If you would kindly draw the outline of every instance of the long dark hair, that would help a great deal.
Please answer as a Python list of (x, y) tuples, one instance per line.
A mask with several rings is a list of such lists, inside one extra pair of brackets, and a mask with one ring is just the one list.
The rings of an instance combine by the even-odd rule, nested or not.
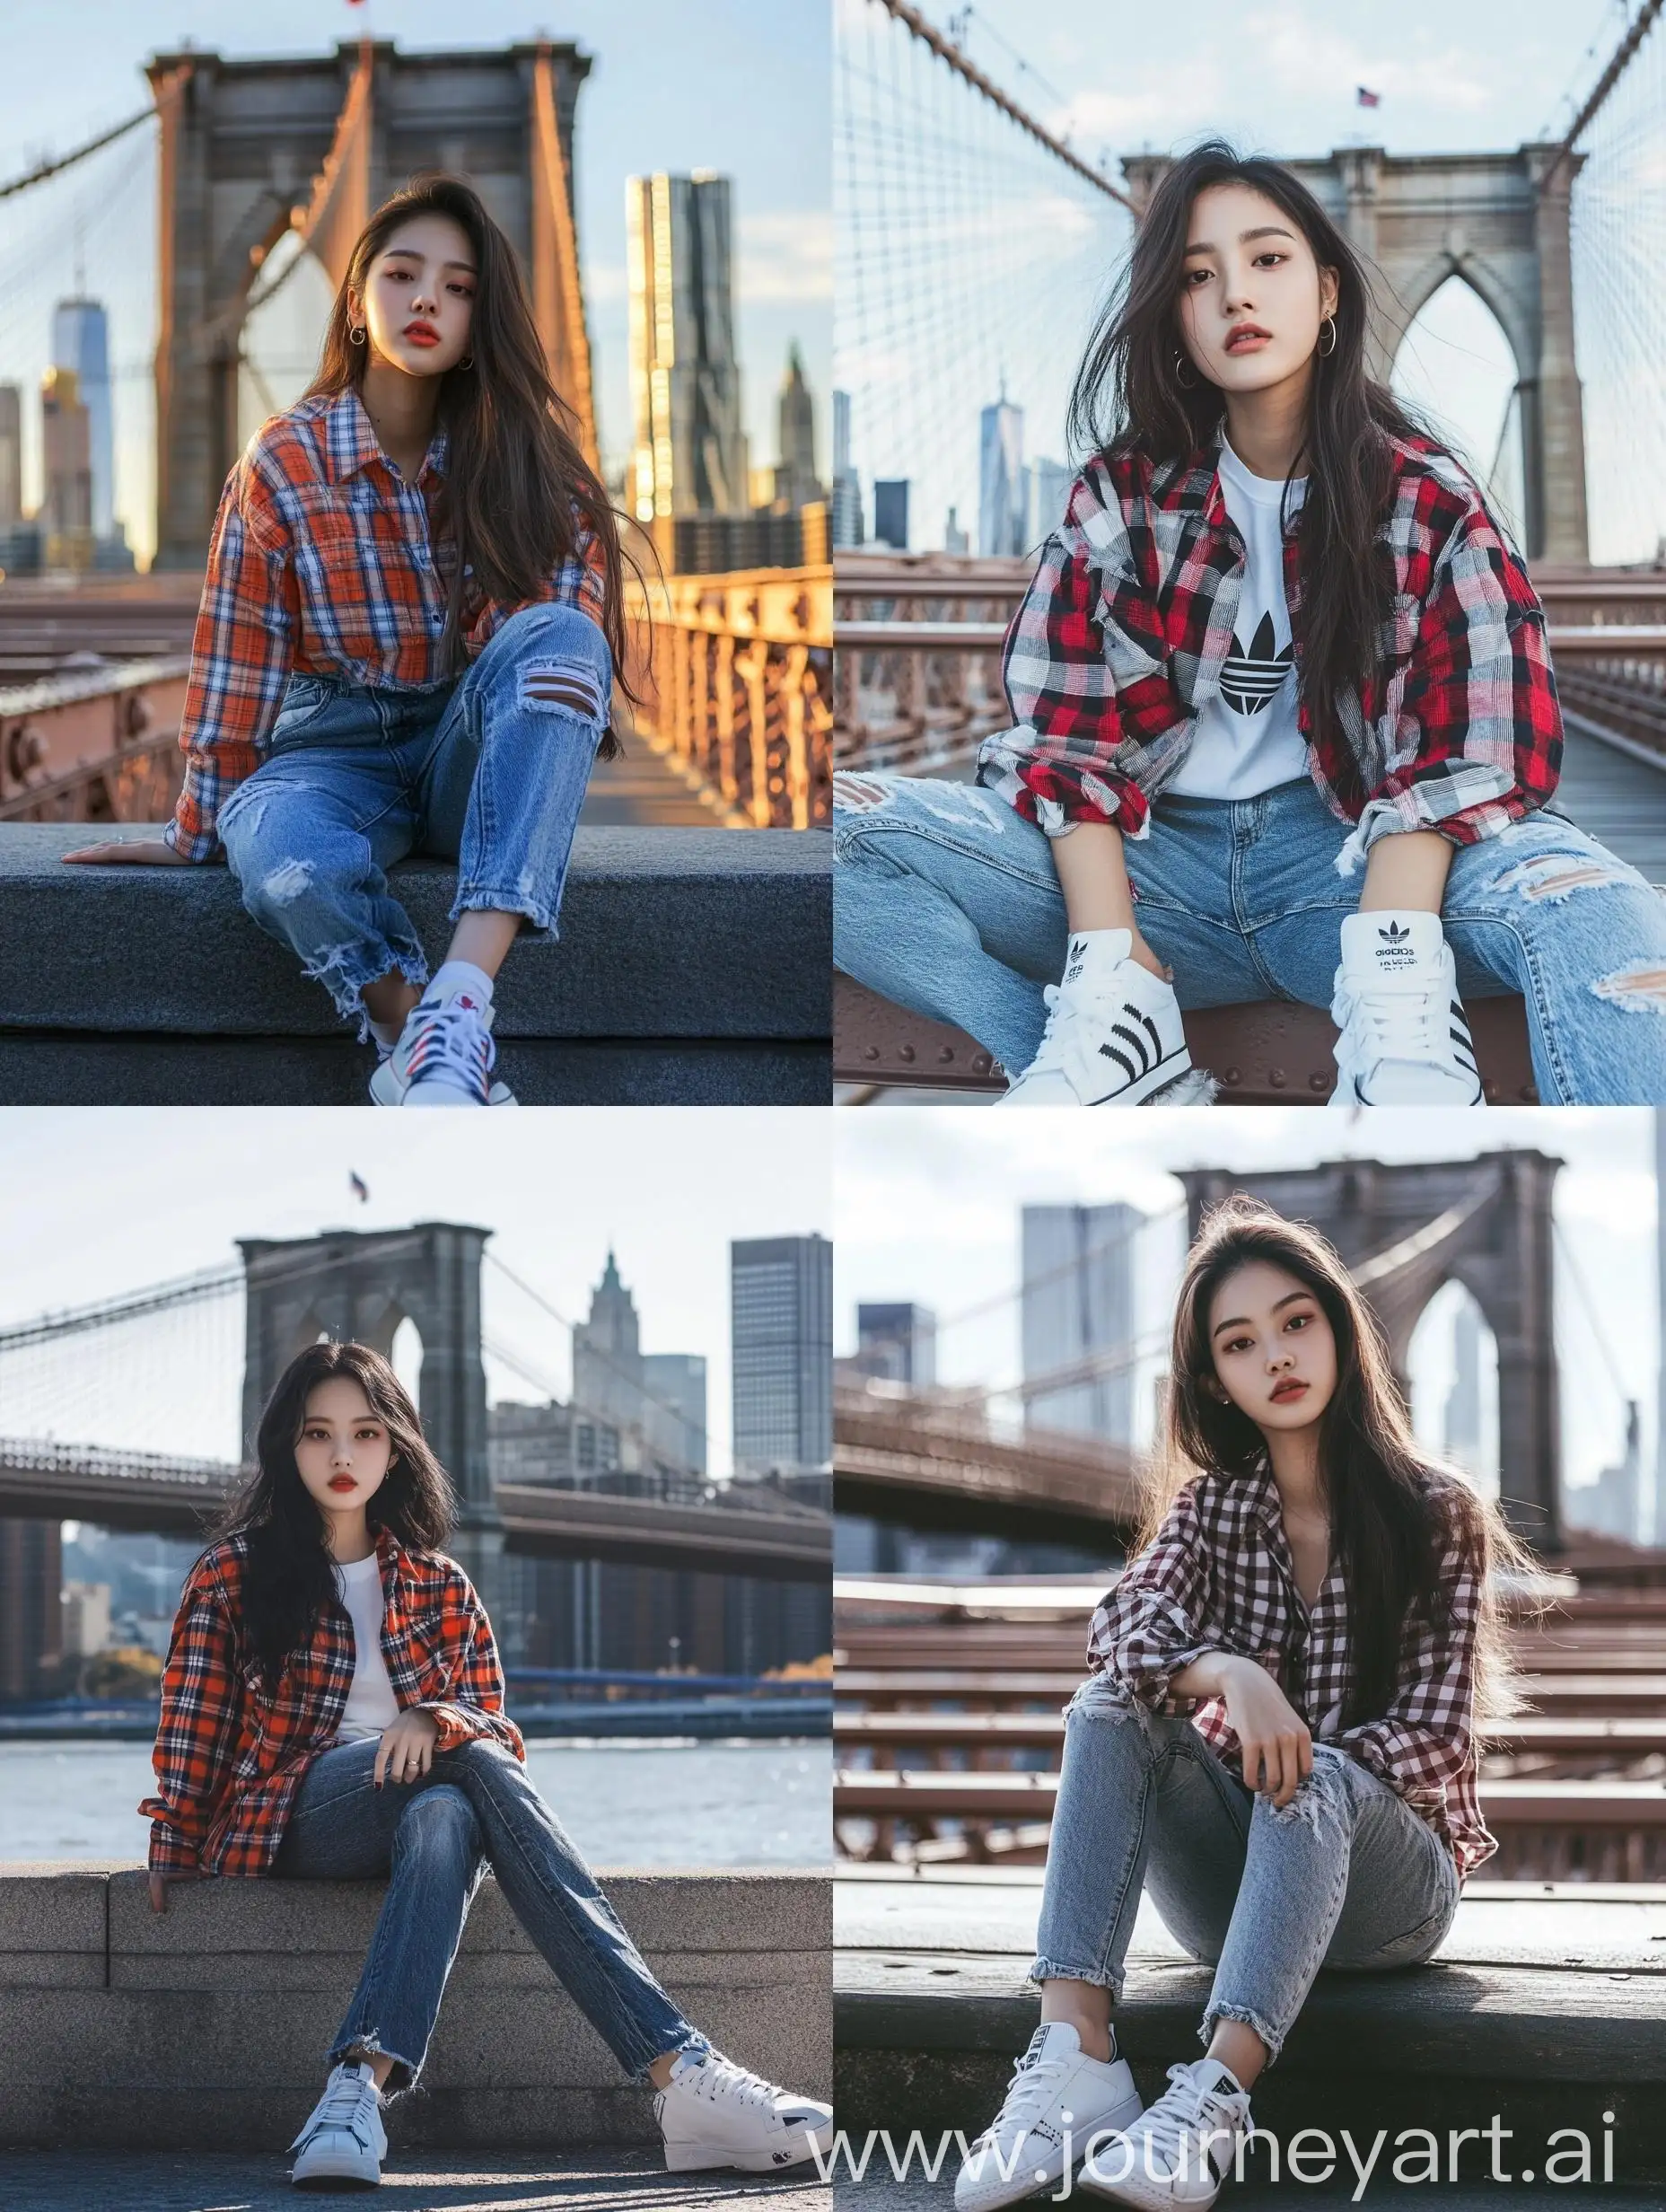
[(360, 1343), (320, 1341), (306, 1347), (279, 1377), (262, 1413), (256, 1441), (256, 1468), (213, 1532), (212, 1542), (240, 1535), (247, 1544), (241, 1585), (243, 1634), (248, 1651), (268, 1682), (275, 1681), (289, 1655), (307, 1645), (336, 1593), (325, 1516), (305, 1488), (294, 1453), (311, 1391), (338, 1375), (356, 1382), (389, 1433), (394, 1453), (386, 1477), (366, 1505), (372, 1532), (387, 1527), (406, 1548), (432, 1551), (443, 1545), (454, 1520), (455, 1499), (448, 1477), (424, 1437), (418, 1413), (390, 1364), (375, 1351)]
[(1250, 1417), (1208, 1389), (1215, 1375), (1209, 1318), (1216, 1291), (1241, 1267), (1261, 1260), (1289, 1273), (1312, 1294), (1333, 1330), (1337, 1361), (1337, 1387), (1320, 1420), (1320, 1482), (1330, 1519), (1332, 1552), (1343, 1574), (1347, 1593), (1352, 1680), (1343, 1725), (1381, 1716), (1396, 1693), (1402, 1635), (1411, 1608), (1425, 1621), (1445, 1623), (1451, 1597), (1438, 1579), (1442, 1550), (1454, 1537), (1482, 1578), (1476, 1669), (1477, 1716), (1504, 1715), (1517, 1702), (1495, 1579), (1499, 1567), (1530, 1576), (1537, 1565), (1495, 1505), (1454, 1470), (1432, 1462), (1413, 1435), (1380, 1326), (1334, 1249), (1310, 1225), (1288, 1221), (1263, 1203), (1239, 1192), (1210, 1210), (1188, 1253), (1177, 1302), (1162, 1440), (1145, 1475), (1138, 1545), (1149, 1543), (1179, 1488), (1202, 1472), (1233, 1479), (1258, 1473), (1268, 1465), (1267, 1440)]
[[(461, 632), (465, 564), (472, 565), (475, 584), (487, 599), (511, 604), (531, 600), (575, 544), (574, 505), (598, 540), (605, 573), (601, 621), (619, 688), (633, 704), (640, 703), (628, 670), (622, 578), (627, 560), (609, 497), (577, 443), (573, 411), (551, 383), (520, 263), (511, 242), (471, 185), (443, 172), (423, 172), (377, 208), (356, 241), (330, 312), (319, 370), (303, 399), (361, 389), (370, 347), (349, 343), (348, 291), (365, 296), (369, 267), (396, 229), (412, 217), (430, 214), (446, 215), (463, 228), (473, 247), (477, 276), (467, 352), (472, 367), (453, 366), (443, 378), (436, 420), (449, 434), (446, 470), (434, 507), (435, 535), (453, 534), (456, 555), (439, 654), (445, 673), (460, 674), (467, 659)], [(600, 745), (601, 758), (612, 758), (620, 748), (609, 728)]]
[(1160, 463), (1175, 461), (1209, 444), (1225, 411), (1223, 391), (1191, 367), (1192, 384), (1181, 383), (1176, 357), (1186, 358), (1179, 311), (1188, 228), (1195, 198), (1213, 185), (1241, 183), (1275, 203), (1303, 234), (1320, 268), (1335, 270), (1338, 287), (1333, 351), (1315, 356), (1303, 443), (1291, 473), (1308, 477), (1298, 522), (1300, 604), (1291, 614), (1299, 646), (1300, 691), (1311, 731), (1324, 735), (1338, 726), (1340, 699), (1368, 686), (1380, 668), (1378, 628), (1390, 615), (1393, 575), (1376, 537), (1390, 505), (1395, 471), (1389, 437), (1414, 438), (1445, 452), (1433, 430), (1364, 371), (1371, 296), (1363, 264), (1316, 198), (1288, 169), (1270, 158), (1241, 156), (1224, 140), (1210, 139), (1175, 160), (1162, 174), (1138, 225), (1123, 276), (1097, 318), (1072, 390), (1068, 418), (1071, 439), (1082, 452), (1137, 452)]

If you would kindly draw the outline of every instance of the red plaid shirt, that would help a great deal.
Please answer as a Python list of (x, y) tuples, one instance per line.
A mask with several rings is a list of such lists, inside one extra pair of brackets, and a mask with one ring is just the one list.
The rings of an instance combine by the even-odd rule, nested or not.
[(1196, 1704), (1192, 1725), (1241, 1780), (1241, 1753), (1223, 1698), (1196, 1700), (1168, 1691), (1171, 1676), (1208, 1651), (1223, 1651), (1253, 1658), (1270, 1672), (1314, 1738), (1340, 1747), (1388, 1785), (1446, 1841), (1462, 1879), (1498, 1848), (1481, 1818), (1471, 1739), (1475, 1639), (1481, 1594), (1481, 1569), (1471, 1553), (1451, 1539), (1443, 1550), (1438, 1576), (1452, 1608), (1450, 1627), (1439, 1631), (1414, 1604), (1403, 1629), (1398, 1690), (1384, 1715), (1344, 1729), (1340, 1722), (1350, 1682), (1346, 1586), (1333, 1567), (1310, 1612), (1300, 1595), (1276, 1481), (1267, 1470), (1236, 1480), (1201, 1475), (1179, 1490), (1153, 1542), (1131, 1562), (1092, 1616), (1088, 1662), (1149, 1710), (1179, 1713)]
[[(1158, 464), (1133, 453), (1095, 458), (1074, 485), (1063, 523), (1044, 546), (1032, 584), (1006, 635), (1003, 675), (1016, 727), (990, 736), (980, 749), (977, 778), (1053, 836), (1081, 821), (1112, 821), (1136, 839), (1149, 832), (1149, 806), (1187, 757), (1198, 713), (1215, 693), (1232, 645), (1245, 566), (1245, 548), (1226, 511), (1218, 477), (1219, 433), (1214, 443), (1179, 461)], [(1344, 732), (1314, 736), (1304, 702), (1298, 712), (1314, 784), (1338, 817), (1357, 825), (1337, 864), (1346, 873), (1379, 835), (1432, 827), (1460, 845), (1494, 836), (1552, 796), (1559, 776), (1562, 727), (1540, 604), (1522, 565), (1466, 474), (1425, 441), (1390, 439), (1397, 467), (1391, 505), (1378, 538), (1392, 566), (1393, 602), (1378, 635), (1382, 664), (1373, 683), (1343, 699)], [(1301, 514), (1285, 539), (1283, 581), (1299, 640)]]
[[(445, 469), (449, 434), (437, 430), (414, 484), (408, 484), (384, 454), (355, 390), (309, 399), (267, 421), (227, 477), (214, 525), (180, 735), (186, 759), (182, 792), (164, 839), (190, 860), (210, 860), (217, 851), (216, 814), (231, 789), (259, 767), (291, 673), (321, 674), (357, 686), (392, 689), (431, 686), (444, 680), (436, 662), (455, 557), (454, 537), (432, 540), (430, 505)], [(601, 622), (605, 577), (599, 543), (574, 509), (575, 549), (532, 601), (569, 603)], [(489, 601), (466, 583), (460, 614), (466, 651), (471, 661), (517, 607)]]
[[(241, 1593), (247, 1543), (236, 1536), (213, 1546), (195, 1566), (181, 1595), (162, 1681), (161, 1721), (153, 1757), (158, 1789), (137, 1808), (151, 1820), (151, 1870), (256, 1876), (269, 1870), (297, 1791), (311, 1760), (333, 1743), (353, 1678), (355, 1646), (350, 1617), (339, 1603), (327, 1610), (306, 1652), (288, 1663), (275, 1686), (254, 1680), (242, 1631)], [(504, 1712), (504, 1678), (487, 1614), (460, 1566), (445, 1555), (405, 1549), (385, 1529), (376, 1536), (385, 1605), (381, 1648), (400, 1709), (425, 1709), (438, 1724), (441, 1751), (477, 1736), (489, 1736), (524, 1759), (522, 1734)]]

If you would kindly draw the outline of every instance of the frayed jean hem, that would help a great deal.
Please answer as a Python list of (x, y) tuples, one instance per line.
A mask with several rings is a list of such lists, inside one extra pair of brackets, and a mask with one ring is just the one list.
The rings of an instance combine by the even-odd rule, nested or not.
[(401, 944), (387, 946), (380, 959), (352, 958), (347, 951), (337, 951), (317, 956), (303, 964), (303, 975), (325, 986), (343, 1019), (356, 1023), (356, 1041), (363, 1044), (371, 1040), (370, 1020), (362, 997), (364, 987), (395, 971), (420, 992), (429, 979), (426, 956), (414, 938)]
[(1198, 2032), (1199, 2039), (1206, 2052), (1216, 2021), (1229, 2019), (1250, 2027), (1261, 2040), (1267, 2051), (1266, 2066), (1270, 2067), (1276, 2061), (1282, 2048), (1284, 2038), (1264, 2017), (1250, 2008), (1226, 2004), (1212, 2004), (1206, 2012)]
[(1109, 1970), (1097, 1967), (1078, 1965), (1038, 1956), (1029, 1971), (1029, 1979), (1039, 1984), (1050, 1980), (1071, 1980), (1109, 1990), (1114, 2003), (1121, 2002), (1124, 1977)]
[(349, 2054), (368, 2060), (376, 2058), (390, 2058), (394, 2062), (381, 2093), (384, 2102), (416, 2088), (423, 2060), (413, 2061), (388, 2050), (373, 2032), (351, 2033), (338, 2037), (326, 2055), (326, 2064), (332, 2068), (346, 2060)]
[(555, 908), (517, 889), (465, 886), (460, 884), (448, 917), (454, 924), (466, 911), (490, 911), (520, 915), (529, 922), (534, 930), (553, 939), (558, 938)]

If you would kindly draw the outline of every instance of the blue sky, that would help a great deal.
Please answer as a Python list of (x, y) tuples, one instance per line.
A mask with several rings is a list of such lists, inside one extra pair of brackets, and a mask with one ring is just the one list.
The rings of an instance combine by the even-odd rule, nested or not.
[[(501, 1116), (487, 1144), (459, 1145), (455, 1124), (430, 1131), (405, 1118), (338, 1110), (83, 1110), (75, 1114), (14, 1107), (0, 1116), (0, 1244), (9, 1261), (0, 1289), (0, 1325), (91, 1303), (236, 1261), (236, 1237), (304, 1237), (329, 1228), (386, 1229), (433, 1219), (478, 1224), (495, 1231), (490, 1250), (571, 1321), (583, 1319), (610, 1244), (641, 1315), (643, 1349), (706, 1356), (712, 1470), (727, 1472), (730, 1431), (729, 1240), (831, 1231), (831, 1171), (826, 1115), (796, 1109), (568, 1109)], [(73, 1341), (70, 1355), (53, 1354), (52, 1374), (65, 1379), (56, 1433), (75, 1435), (77, 1420), (100, 1431), (76, 1439), (218, 1457), (234, 1450), (241, 1361), (240, 1317), (223, 1304)], [(486, 1329), (566, 1391), (569, 1374), (566, 1332), (486, 1271)], [(15, 1354), (0, 1363), (0, 1397), (30, 1405), (38, 1388)], [(495, 1394), (523, 1400), (540, 1395), (522, 1378), (487, 1367)], [(347, 1180), (355, 1171), (369, 1184), (369, 1203), (355, 1200)]]
[[(968, 11), (947, 0), (921, 0), (923, 13), (941, 30), (964, 13), (968, 57), (1092, 162), (1149, 147), (1164, 151), (1216, 131), (1249, 149), (1289, 157), (1320, 155), (1353, 143), (1381, 145), (1392, 154), (1505, 148), (1562, 133), (1637, 8), (1629, 0), (1189, 0), (1183, 10), (1103, 5), (1100, 0), (976, 0)], [(1001, 271), (1002, 285), (962, 338), (962, 351), (988, 350), (978, 372), (993, 400), (998, 364), (1027, 414), (1026, 452), (1060, 454), (1064, 396), (1095, 292), (1123, 238), (1084, 214), (1093, 198), (1042, 155), (1030, 160), (1011, 145), (1011, 200), (977, 227), (965, 268), (969, 293)], [(1485, 470), (1491, 463), (1515, 373), (1503, 334), (1467, 287), (1449, 284), (1417, 320), (1396, 376), (1408, 397), (1434, 410)], [(945, 501), (976, 505), (976, 404), (962, 374), (943, 401), (871, 416), (876, 449), (869, 473), (910, 472), (917, 481), (916, 544), (940, 544)], [(892, 345), (899, 319), (875, 283), (856, 332), (841, 289), (840, 382), (919, 379), (919, 368)], [(1618, 560), (1653, 553), (1656, 513), (1632, 482), (1593, 485), (1593, 557)], [(941, 147), (911, 180), (899, 159), (885, 196), (937, 220), (933, 178), (948, 179), (944, 207), (965, 183)], [(871, 54), (877, 0), (836, 0), (841, 40)], [(955, 462), (910, 468), (901, 448), (951, 437), (960, 443)], [(906, 67), (887, 53), (877, 75), (906, 82)], [(1355, 104), (1360, 84), (1381, 95), (1375, 110)], [(1599, 389), (1617, 405), (1618, 374)], [(1649, 487), (1666, 510), (1666, 482)], [(1611, 480), (1637, 467), (1635, 450)], [(967, 126), (942, 124), (943, 141)]]
[[(791, 338), (802, 341), (826, 440), (830, 338), (829, 14), (820, 0), (569, 0), (546, 19), (500, 0), (478, 0), (465, 11), (438, 0), (64, 0), (64, 5), (8, 11), (0, 96), (0, 181), (23, 172), (46, 153), (63, 154), (124, 118), (149, 96), (142, 66), (152, 54), (190, 41), (232, 57), (328, 52), (364, 28), (408, 49), (490, 46), (548, 34), (577, 41), (594, 59), (579, 102), (577, 200), (604, 454), (622, 454), (628, 434), (624, 204), (626, 177), (654, 170), (716, 169), (733, 177), (738, 223), (740, 315), (747, 417), (755, 466), (775, 460), (775, 399)], [(32, 470), (51, 303), (72, 285), (76, 218), (85, 234), (89, 287), (110, 303), (115, 364), (140, 369), (118, 381), (118, 505), (136, 543), (152, 539), (149, 366), (154, 338), (154, 124), (65, 175), (0, 206), (0, 379), (23, 382)], [(301, 329), (279, 318), (273, 351), (285, 360), (315, 345), (321, 284), (300, 294)], [(307, 380), (271, 376), (280, 405)]]

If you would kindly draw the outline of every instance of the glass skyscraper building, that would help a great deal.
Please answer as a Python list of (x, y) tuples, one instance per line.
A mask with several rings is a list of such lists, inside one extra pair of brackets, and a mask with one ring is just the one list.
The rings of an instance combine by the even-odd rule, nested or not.
[(732, 1243), (732, 1340), (733, 1455), (736, 1473), (824, 1469), (831, 1461), (832, 1244), (821, 1236), (741, 1240)]

